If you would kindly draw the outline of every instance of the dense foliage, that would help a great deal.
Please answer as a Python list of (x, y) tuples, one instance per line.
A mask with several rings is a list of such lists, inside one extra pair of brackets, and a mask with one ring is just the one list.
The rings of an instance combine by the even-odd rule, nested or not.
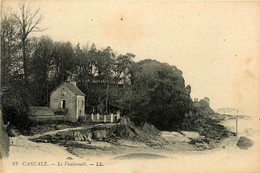
[(207, 127), (211, 124), (217, 123), (217, 121), (213, 120), (212, 118), (214, 115), (214, 111), (210, 108), (209, 101), (209, 100), (206, 96), (205, 98), (198, 101), (193, 102), (193, 105), (191, 110), (187, 113), (185, 115), (184, 122), (183, 120), (182, 125), (183, 129), (191, 131), (196, 131), (201, 132)]
[(185, 89), (184, 79), (182, 75), (182, 72), (175, 67), (165, 63), (161, 63), (157, 61), (151, 60), (144, 60), (136, 63), (134, 71), (132, 78), (132, 84), (134, 101), (132, 114), (134, 114), (134, 118), (141, 120), (148, 120), (158, 128), (164, 130), (171, 130), (180, 128), (181, 123), (184, 119), (184, 115), (191, 109), (192, 105), (192, 101), (190, 97), (190, 88), (188, 85)]
[(125, 115), (131, 116), (134, 121), (139, 123), (149, 121), (158, 128), (164, 130), (172, 130), (181, 128), (183, 122), (186, 114), (193, 108), (190, 96), (191, 86), (185, 86), (184, 79), (180, 70), (166, 63), (161, 63), (157, 61), (148, 59), (138, 62), (133, 61), (135, 55), (128, 53), (124, 55), (118, 54), (109, 47), (102, 49), (97, 49), (94, 44), (81, 46), (79, 43), (75, 47), (69, 42), (57, 42), (46, 36), (37, 38), (33, 37), (28, 33), (25, 40), (22, 34), (18, 18), (12, 15), (3, 19), (1, 31), (2, 65), (3, 102), (5, 114), (8, 114), (6, 121), (14, 122), (22, 120), (21, 125), (26, 121), (28, 105), (34, 105), (47, 106), (49, 101), (49, 94), (60, 82), (67, 81), (76, 81), (78, 86), (86, 95), (86, 113), (96, 112), (107, 113), (119, 110)]

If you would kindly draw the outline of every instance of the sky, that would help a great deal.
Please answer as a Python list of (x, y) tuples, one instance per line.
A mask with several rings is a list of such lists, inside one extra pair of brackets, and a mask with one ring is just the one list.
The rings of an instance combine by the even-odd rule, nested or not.
[[(37, 36), (44, 35), (49, 35), (54, 41), (71, 41), (75, 46), (78, 42), (82, 45), (95, 43), (99, 49), (109, 46), (119, 54), (132, 53), (136, 55), (135, 61), (146, 59), (155, 59), (161, 62), (166, 62), (179, 68), (183, 73), (186, 85), (191, 85), (192, 90), (191, 97), (201, 99), (205, 97), (210, 98), (210, 104), (213, 109), (228, 107), (240, 109), (252, 115), (260, 115), (260, 72), (259, 68), (260, 62), (260, 4), (255, 2), (177, 2), (163, 1), (159, 2), (129, 1), (77, 1), (67, 0), (63, 1), (59, 0), (54, 1), (43, 0), (29, 1), (33, 10), (40, 6), (40, 11), (44, 18), (40, 26), (47, 29), (43, 32), (34, 34)], [(11, 0), (4, 0), (2, 3), (2, 14), (10, 13), (11, 9), (17, 11), (18, 1)]]

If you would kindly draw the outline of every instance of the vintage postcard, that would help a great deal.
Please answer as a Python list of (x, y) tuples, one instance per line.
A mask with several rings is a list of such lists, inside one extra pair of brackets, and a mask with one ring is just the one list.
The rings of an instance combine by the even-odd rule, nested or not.
[(149, 173), (154, 172), (171, 173), (175, 172), (194, 173), (234, 173), (241, 172), (260, 173), (260, 167), (260, 6), (260, 2), (193, 2), (171, 1), (127, 1), (55, 0), (1, 0), (1, 85), (0, 90), (1, 140), (1, 173), (19, 173), (42, 172), (69, 173), (73, 172), (88, 173), (110, 172), (115, 173)]

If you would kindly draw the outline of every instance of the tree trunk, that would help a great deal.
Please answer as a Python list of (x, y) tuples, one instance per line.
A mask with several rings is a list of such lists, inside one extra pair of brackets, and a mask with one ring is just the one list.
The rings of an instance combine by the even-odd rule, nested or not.
[(108, 104), (109, 90), (109, 81), (108, 83), (106, 93), (106, 113), (108, 113)]
[(26, 45), (25, 44), (26, 40), (25, 39), (27, 38), (22, 38), (22, 46), (23, 60), (24, 75), (24, 76), (26, 87), (28, 87), (28, 67), (27, 63), (26, 50)]

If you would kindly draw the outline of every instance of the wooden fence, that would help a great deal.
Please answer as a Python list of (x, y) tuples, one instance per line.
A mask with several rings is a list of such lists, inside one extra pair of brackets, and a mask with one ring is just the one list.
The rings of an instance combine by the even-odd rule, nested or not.
[(118, 121), (120, 118), (120, 113), (114, 114), (113, 113), (106, 115), (100, 115), (99, 113), (95, 114), (92, 113), (91, 116), (91, 122), (95, 122), (108, 123), (118, 122)]

